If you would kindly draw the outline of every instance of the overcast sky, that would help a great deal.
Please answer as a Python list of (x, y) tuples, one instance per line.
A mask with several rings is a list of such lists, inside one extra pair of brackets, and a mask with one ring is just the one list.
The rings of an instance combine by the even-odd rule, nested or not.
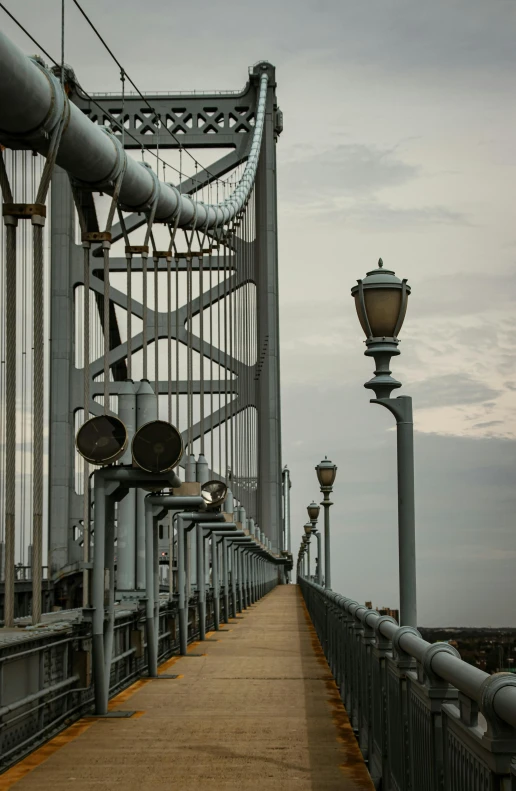
[[(248, 65), (265, 58), (277, 66), (277, 92), (285, 126), (277, 147), (278, 167), (283, 427), (283, 458), (292, 470), (292, 547), (296, 553), (309, 500), (319, 496), (313, 467), (326, 454), (338, 464), (332, 519), (333, 589), (379, 606), (397, 606), (397, 515), (394, 421), (388, 412), (368, 403), (369, 393), (361, 386), (372, 374), (372, 362), (363, 356), (363, 339), (348, 291), (381, 258), (413, 287), (394, 374), (414, 400), (416, 436), (416, 496), (419, 620), (422, 625), (516, 625), (516, 485), (516, 383), (514, 329), (516, 235), (514, 231), (516, 6), (512, 0), (435, 0), (431, 3), (396, 0), (280, 0), (171, 3), (160, 0), (83, 0), (83, 5), (142, 90), (237, 89), (245, 84)], [(119, 73), (71, 3), (67, 2), (66, 56), (87, 91), (119, 90)], [(59, 0), (5, 2), (59, 60)], [(2, 29), (29, 54), (36, 48), (2, 15)]]

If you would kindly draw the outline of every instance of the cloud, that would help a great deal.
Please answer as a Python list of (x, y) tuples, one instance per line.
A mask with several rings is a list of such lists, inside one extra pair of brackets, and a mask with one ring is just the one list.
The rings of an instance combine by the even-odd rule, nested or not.
[(412, 384), (410, 388), (410, 393), (413, 397), (416, 404), (421, 408), (450, 406), (454, 405), (482, 403), (499, 396), (501, 391), (496, 390), (485, 383), (465, 373), (451, 373), (423, 380)]
[(418, 176), (420, 168), (404, 162), (395, 155), (395, 149), (388, 149), (360, 144), (342, 144), (320, 150), (312, 146), (296, 145), (289, 150), (294, 155), (279, 165), (279, 185), (291, 200), (298, 201), (315, 194), (351, 195), (355, 196), (371, 192), (383, 187), (390, 187), (404, 184)]
[(498, 425), (503, 425), (504, 421), (498, 420), (493, 420), (491, 421), (481, 422), (474, 425), (474, 428), (487, 428), (492, 427)]

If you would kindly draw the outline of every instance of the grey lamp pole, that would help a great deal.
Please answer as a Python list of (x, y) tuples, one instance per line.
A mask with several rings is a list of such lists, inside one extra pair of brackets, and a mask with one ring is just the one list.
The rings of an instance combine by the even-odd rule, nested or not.
[(406, 281), (396, 277), (394, 271), (383, 269), (383, 259), (379, 259), (377, 270), (372, 271), (351, 290), (360, 323), (367, 337), (365, 355), (373, 357), (376, 365), (375, 376), (363, 386), (374, 391), (376, 398), (370, 401), (383, 406), (394, 415), (397, 425), (398, 524), (400, 612), (400, 625), (417, 627), (414, 479), (413, 430), (412, 399), (408, 396), (391, 397), (391, 391), (402, 386), (400, 382), (393, 378), (389, 367), (391, 358), (399, 354), (398, 335), (403, 323), (411, 290)]
[(310, 580), (311, 559), (310, 554), (310, 538), (312, 530), (312, 526), (310, 522), (307, 522), (304, 526), (305, 535), (305, 539), (307, 550), (308, 573), (307, 576)]
[(317, 522), (320, 511), (319, 505), (313, 501), (307, 508), (308, 515), (312, 526), (312, 534), (315, 534), (317, 541), (317, 556), (316, 575), (318, 584), (322, 586), (322, 564), (321, 541), (321, 535), (317, 529)]
[(305, 534), (302, 539), (303, 564), (303, 576), (308, 579), (307, 562), (307, 552), (308, 546), (307, 548), (308, 540)]
[(330, 527), (329, 508), (333, 504), (328, 497), (332, 491), (337, 471), (337, 467), (326, 457), (315, 467), (323, 498), (322, 505), (324, 509), (324, 539), (325, 579), (324, 584), (326, 589), (331, 589), (331, 561), (330, 538)]

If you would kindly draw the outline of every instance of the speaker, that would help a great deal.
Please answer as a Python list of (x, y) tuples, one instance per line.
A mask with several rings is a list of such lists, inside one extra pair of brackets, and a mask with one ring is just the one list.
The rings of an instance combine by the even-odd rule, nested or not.
[(132, 448), (133, 464), (150, 473), (162, 473), (171, 470), (178, 465), (183, 455), (183, 441), (180, 432), (168, 422), (160, 420), (154, 420), (142, 426), (135, 434), (132, 441)]
[(205, 501), (208, 509), (211, 509), (217, 507), (223, 503), (227, 494), (227, 487), (223, 482), (214, 480), (201, 485), (201, 495)]
[(113, 463), (123, 455), (127, 447), (128, 440), (126, 427), (119, 418), (108, 415), (92, 417), (82, 425), (76, 436), (76, 447), (81, 456), (90, 463), (96, 465), (108, 465)]

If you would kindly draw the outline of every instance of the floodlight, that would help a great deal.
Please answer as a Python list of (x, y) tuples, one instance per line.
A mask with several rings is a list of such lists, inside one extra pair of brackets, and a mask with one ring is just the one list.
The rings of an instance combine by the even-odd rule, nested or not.
[(135, 434), (132, 441), (132, 448), (133, 464), (150, 473), (163, 473), (171, 470), (178, 465), (183, 455), (183, 441), (180, 432), (168, 422), (160, 420), (154, 420), (141, 427)]
[(119, 418), (108, 415), (102, 415), (91, 418), (82, 425), (76, 436), (76, 447), (81, 456), (90, 463), (96, 465), (108, 465), (113, 463), (123, 455), (126, 449), (128, 440), (126, 427)]
[(220, 481), (212, 480), (202, 485), (201, 490), (201, 495), (205, 501), (208, 509), (214, 508), (222, 504), (226, 498), (227, 490), (227, 485)]

